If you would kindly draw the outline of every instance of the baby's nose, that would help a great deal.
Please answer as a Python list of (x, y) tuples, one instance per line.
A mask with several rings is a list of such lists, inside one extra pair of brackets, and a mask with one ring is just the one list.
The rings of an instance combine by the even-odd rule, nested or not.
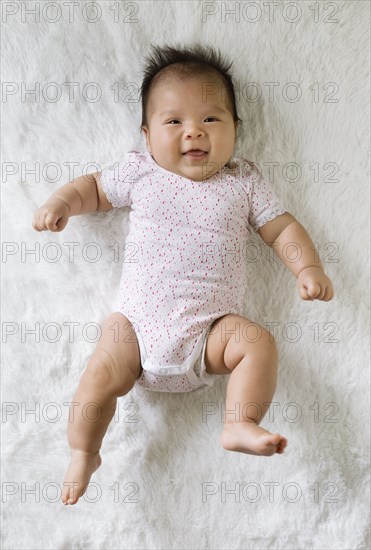
[(195, 125), (191, 126), (189, 126), (186, 131), (187, 138), (188, 137), (199, 137), (203, 135), (204, 133), (203, 129)]

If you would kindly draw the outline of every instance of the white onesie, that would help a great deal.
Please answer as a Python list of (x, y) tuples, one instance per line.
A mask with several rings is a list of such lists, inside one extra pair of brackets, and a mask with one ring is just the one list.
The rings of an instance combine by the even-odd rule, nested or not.
[(114, 309), (124, 314), (133, 325), (138, 341), (143, 370), (137, 383), (150, 391), (185, 392), (213, 385), (216, 375), (207, 373), (204, 359), (207, 336), (214, 321), (229, 313), (243, 314), (243, 304), (247, 281), (247, 261), (244, 251), (249, 238), (250, 226), (255, 230), (286, 211), (270, 186), (261, 176), (256, 165), (246, 159), (234, 157), (229, 165), (209, 179), (202, 181), (194, 181), (171, 172), (159, 166), (149, 152), (129, 151), (120, 162), (101, 171), (101, 183), (109, 201), (115, 207), (130, 207), (130, 228), (125, 243), (125, 251), (120, 285)]

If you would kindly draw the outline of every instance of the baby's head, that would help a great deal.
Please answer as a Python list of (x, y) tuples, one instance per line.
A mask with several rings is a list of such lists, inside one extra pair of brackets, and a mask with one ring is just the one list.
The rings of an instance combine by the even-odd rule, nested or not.
[(225, 166), (233, 155), (236, 138), (237, 124), (242, 121), (238, 116), (232, 79), (228, 71), (232, 64), (225, 61), (211, 48), (196, 44), (193, 48), (154, 47), (154, 52), (146, 58), (147, 63), (141, 88), (142, 108), (142, 120), (141, 129), (145, 134), (147, 148), (157, 164), (169, 171), (195, 181), (200, 181), (210, 178)]

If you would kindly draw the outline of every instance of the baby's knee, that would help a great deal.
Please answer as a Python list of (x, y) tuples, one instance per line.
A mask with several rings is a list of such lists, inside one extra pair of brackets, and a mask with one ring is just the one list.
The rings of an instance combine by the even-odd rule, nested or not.
[(98, 389), (107, 394), (118, 396), (125, 395), (133, 386), (135, 382), (135, 377), (130, 369), (123, 363), (117, 363), (109, 352), (104, 349), (97, 349), (89, 360), (85, 371), (83, 375), (83, 383)]
[(268, 363), (272, 366), (278, 366), (278, 349), (273, 335), (266, 329), (260, 325), (254, 323), (254, 330), (251, 330), (243, 341), (243, 345), (246, 356), (254, 357), (264, 363)]

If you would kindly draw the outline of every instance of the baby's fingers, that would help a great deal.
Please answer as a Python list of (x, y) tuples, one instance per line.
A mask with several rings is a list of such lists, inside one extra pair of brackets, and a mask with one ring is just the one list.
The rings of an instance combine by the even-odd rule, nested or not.
[(309, 296), (307, 289), (302, 285), (300, 285), (299, 288), (300, 297), (304, 300), (313, 300), (313, 298)]
[(32, 221), (32, 226), (34, 230), (39, 231), (40, 231), (40, 230), (37, 224), (36, 218), (35, 215)]
[[(57, 231), (61, 231), (65, 226), (68, 220), (69, 219), (63, 220), (63, 216), (58, 216), (58, 214), (51, 212), (46, 212), (41, 209), (39, 209), (35, 214), (33, 219), (32, 226), (36, 231), (42, 231), (49, 230), (54, 232)], [(58, 226), (59, 220), (60, 222)]]
[(46, 228), (47, 229), (51, 231), (57, 231), (58, 229), (57, 223), (58, 221), (58, 216), (52, 213), (48, 213), (45, 217), (45, 221), (44, 224)]
[(42, 231), (46, 229), (46, 227), (44, 223), (43, 224), (43, 219), (39, 212), (37, 211), (34, 215), (32, 223), (32, 227), (37, 231)]
[(328, 301), (332, 300), (334, 296), (334, 291), (332, 285), (328, 285), (325, 290), (325, 292), (324, 294), (320, 299), (327, 302)]
[(321, 288), (320, 284), (312, 281), (313, 282), (304, 283), (303, 286), (304, 290), (305, 290), (308, 297), (307, 299), (314, 300), (314, 299), (319, 297), (321, 293)]
[(322, 286), (317, 283), (314, 286), (309, 284), (308, 285), (301, 283), (303, 284), (299, 284), (299, 291), (300, 295), (303, 300), (308, 300), (315, 301), (313, 300), (330, 301), (334, 297), (334, 293), (332, 285), (324, 285)]

